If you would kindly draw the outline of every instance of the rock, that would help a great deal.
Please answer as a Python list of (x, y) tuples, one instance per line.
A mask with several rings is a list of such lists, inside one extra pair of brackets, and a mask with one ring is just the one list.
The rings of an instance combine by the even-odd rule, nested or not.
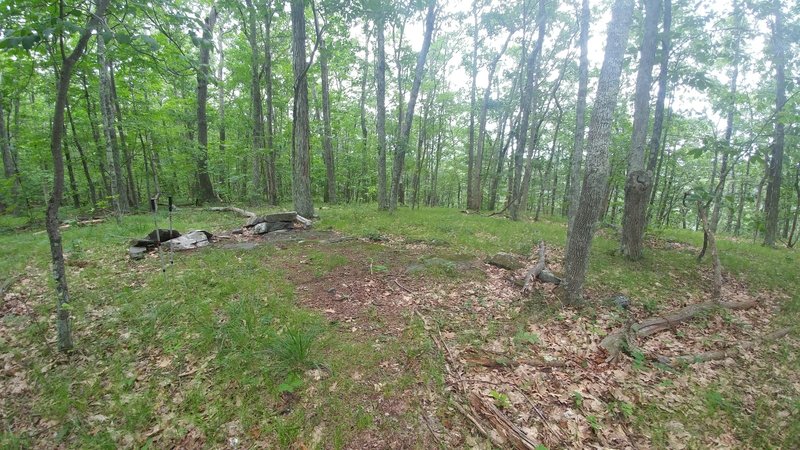
[(147, 249), (146, 247), (133, 246), (129, 248), (129, 255), (132, 260), (139, 260), (144, 259), (145, 255), (146, 255)]
[(552, 283), (558, 285), (560, 285), (562, 281), (560, 278), (547, 269), (543, 269), (537, 277), (540, 281), (548, 283)]
[(145, 238), (139, 239), (133, 239), (130, 243), (131, 246), (138, 247), (153, 248), (164, 242), (181, 236), (181, 233), (176, 230), (158, 229), (150, 232)]
[(608, 299), (608, 303), (614, 305), (619, 308), (625, 310), (629, 309), (630, 303), (630, 299), (626, 296), (622, 294), (618, 294)]
[(294, 220), (296, 221), (294, 222), (299, 222), (304, 228), (311, 227), (312, 223), (312, 221), (303, 217), (304, 216), (296, 215)]
[(211, 233), (201, 230), (195, 230), (174, 239), (167, 241), (162, 244), (166, 249), (177, 251), (188, 250), (208, 246), (213, 236)]
[(270, 214), (263, 216), (257, 217), (249, 221), (248, 226), (254, 226), (263, 223), (291, 222), (295, 221), (298, 215), (295, 211), (289, 211), (291, 212), (286, 212)]
[(504, 269), (513, 271), (520, 269), (524, 267), (524, 263), (522, 262), (521, 258), (515, 255), (509, 253), (501, 252), (496, 254), (487, 260), (488, 264)]
[(255, 234), (264, 234), (281, 230), (285, 230), (293, 228), (293, 222), (262, 222), (255, 225), (254, 230)]

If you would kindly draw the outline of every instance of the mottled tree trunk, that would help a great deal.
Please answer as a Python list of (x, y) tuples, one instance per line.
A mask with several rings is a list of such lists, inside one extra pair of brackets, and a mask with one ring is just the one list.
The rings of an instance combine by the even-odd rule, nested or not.
[(91, 201), (93, 207), (97, 208), (97, 199), (96, 190), (89, 168), (87, 159), (84, 152), (83, 147), (77, 135), (69, 103), (67, 100), (66, 107), (66, 111), (73, 139), (79, 154), (84, 175), (86, 179)]
[(425, 30), (422, 47), (418, 55), (412, 87), (407, 108), (396, 147), (392, 176), (391, 188), (389, 202), (389, 209), (393, 211), (397, 208), (398, 200), (400, 196), (401, 186), (405, 157), (412, 126), (415, 107), (421, 84), (424, 73), (424, 69), (427, 56), (431, 44), (436, 10), (436, 0), (429, 0), (427, 9)]
[(67, 351), (73, 348), (70, 319), (70, 300), (63, 254), (63, 248), (59, 225), (58, 214), (60, 204), (62, 200), (64, 187), (64, 168), (61, 150), (64, 127), (64, 114), (68, 91), (73, 68), (83, 54), (96, 26), (103, 15), (108, 5), (108, 0), (97, 0), (95, 10), (88, 20), (75, 47), (68, 57), (62, 61), (60, 73), (57, 84), (50, 149), (54, 167), (54, 176), (53, 189), (48, 204), (46, 214), (46, 227), (50, 245), (52, 268), (56, 291), (57, 300), (56, 309), (57, 343), (59, 350)]
[(109, 68), (111, 95), (113, 105), (115, 113), (114, 116), (117, 132), (119, 137), (118, 141), (120, 146), (121, 156), (125, 166), (126, 176), (126, 192), (128, 205), (135, 208), (138, 203), (138, 197), (133, 170), (133, 157), (129, 155), (126, 137), (124, 130), (121, 108), (117, 94), (115, 73), (113, 63), (109, 62)]
[(214, 189), (208, 169), (208, 127), (207, 114), (208, 80), (210, 72), (210, 50), (213, 45), (213, 30), (217, 17), (217, 9), (213, 6), (211, 11), (204, 21), (199, 54), (199, 66), (197, 74), (197, 125), (198, 153), (196, 162), (197, 168), (197, 178), (199, 190), (198, 200), (202, 202), (210, 202), (215, 200)]
[(645, 10), (644, 26), (637, 77), (634, 105), (633, 131), (628, 159), (628, 168), (625, 186), (625, 195), (620, 248), (623, 255), (628, 259), (637, 260), (642, 257), (642, 243), (646, 222), (646, 213), (653, 181), (653, 174), (645, 170), (645, 149), (649, 119), (652, 72), (656, 53), (659, 16), (659, 0), (644, 0)]
[(582, 303), (582, 290), (588, 266), (590, 249), (596, 222), (601, 214), (602, 201), (605, 196), (609, 170), (608, 148), (610, 144), (611, 125), (619, 91), (624, 54), (627, 44), (634, 6), (632, 0), (616, 0), (612, 8), (612, 18), (609, 24), (604, 60), (599, 79), (597, 93), (591, 117), (587, 150), (586, 169), (579, 203), (565, 256), (565, 276), (562, 300), (569, 305), (577, 305)]
[(308, 91), (306, 49), (305, 1), (301, 0), (291, 0), (291, 7), (293, 69), (294, 79), (293, 87), (294, 93), (293, 118), (292, 179), (292, 191), (294, 208), (301, 215), (308, 218), (313, 217), (314, 211), (311, 190), (310, 165), (310, 140)]
[(329, 73), (328, 59), (329, 57), (325, 40), (319, 25), (318, 14), (315, 10), (314, 19), (314, 23), (318, 41), (319, 60), (321, 77), (323, 134), (322, 138), (323, 146), (323, 159), (326, 171), (326, 187), (323, 200), (327, 203), (337, 203), (336, 192), (335, 163), (333, 150), (330, 102)]
[(385, 103), (386, 87), (385, 73), (386, 69), (385, 42), (385, 16), (380, 12), (376, 25), (376, 56), (375, 72), (376, 84), (376, 128), (378, 152), (377, 170), (378, 198), (378, 206), (380, 210), (389, 210), (389, 205), (387, 187), (386, 160), (386, 107)]
[(773, 11), (774, 19), (772, 35), (773, 62), (775, 69), (776, 97), (776, 109), (773, 140), (765, 205), (766, 216), (765, 221), (765, 228), (764, 245), (774, 247), (778, 232), (780, 192), (782, 180), (782, 170), (784, 149), (785, 131), (784, 119), (779, 116), (786, 102), (785, 61), (786, 63), (783, 23), (783, 12), (780, 0), (773, 0)]
[(112, 202), (118, 217), (128, 210), (126, 188), (122, 175), (118, 146), (114, 124), (114, 109), (112, 105), (110, 81), (108, 62), (106, 58), (106, 49), (103, 37), (101, 33), (97, 37), (97, 46), (100, 87), (100, 107), (103, 124), (103, 130), (105, 139), (106, 163), (112, 168), (109, 172)]
[(567, 240), (571, 232), (581, 192), (581, 168), (583, 160), (586, 109), (588, 85), (588, 45), (590, 12), (588, 0), (582, 0), (582, 5), (580, 21), (580, 51), (579, 76), (576, 109), (576, 124), (573, 141), (573, 149), (571, 157), (569, 177), (568, 182), (569, 188), (568, 199), (568, 225)]
[(265, 130), (267, 154), (266, 169), (266, 184), (268, 201), (272, 205), (278, 205), (278, 181), (276, 167), (277, 154), (274, 143), (274, 117), (273, 94), (272, 59), (272, 6), (272, 2), (268, 1), (266, 7), (264, 42), (265, 50), (264, 74), (266, 93), (266, 126)]
[(250, 88), (252, 136), (252, 147), (253, 153), (252, 176), (253, 189), (251, 193), (253, 200), (259, 199), (264, 191), (262, 177), (264, 159), (264, 120), (260, 78), (261, 68), (259, 62), (258, 32), (256, 10), (251, 0), (246, 0), (247, 12), (247, 37), (250, 48)]

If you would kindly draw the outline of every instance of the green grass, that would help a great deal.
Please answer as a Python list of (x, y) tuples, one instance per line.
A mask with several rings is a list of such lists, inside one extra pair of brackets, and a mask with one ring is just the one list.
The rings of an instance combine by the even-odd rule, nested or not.
[[(29, 378), (24, 403), (15, 404), (10, 417), (32, 414), (51, 426), (42, 435), (9, 428), (11, 422), (0, 422), (0, 448), (34, 448), (43, 442), (75, 448), (173, 445), (191, 429), (199, 430), (207, 446), (226, 446), (233, 426), (244, 442), (267, 442), (278, 448), (307, 443), (317, 427), (323, 427), (321, 447), (347, 447), (361, 432), (391, 433), (417, 421), (415, 405), (394, 426), (376, 416), (374, 398), (400, 398), (424, 385), (435, 392), (443, 391), (443, 363), (418, 319), (407, 316), (408, 327), (402, 335), (353, 336), (347, 323), (329, 323), (322, 314), (299, 306), (290, 273), (301, 259), (310, 279), (324, 279), (347, 265), (360, 265), (378, 275), (420, 264), (422, 279), (459, 279), (473, 276), (459, 265), (501, 251), (528, 255), (541, 239), (551, 248), (563, 246), (566, 228), (562, 219), (518, 222), (443, 209), (400, 210), (393, 214), (375, 211), (374, 206), (325, 208), (315, 227), (367, 238), (425, 246), (417, 259), (377, 244), (347, 242), (345, 252), (310, 243), (296, 244), (283, 251), (266, 244), (251, 250), (202, 250), (175, 254), (175, 263), (163, 276), (157, 256), (131, 263), (126, 254), (129, 238), (146, 235), (154, 226), (152, 215), (126, 216), (120, 226), (111, 218), (101, 225), (67, 227), (63, 233), (71, 293), (77, 351), (67, 359), (53, 351), (52, 298), (47, 235), (26, 220), (0, 215), (0, 281), (16, 275), (30, 280), (29, 298), (35, 314), (29, 317), (4, 316), (0, 325), (14, 332), (0, 336), (0, 353), (10, 353)], [(702, 424), (722, 418), (742, 441), (754, 447), (784, 446), (800, 440), (798, 421), (781, 424), (772, 419), (776, 410), (798, 417), (800, 398), (789, 395), (771, 399), (758, 398), (747, 409), (733, 386), (721, 383), (692, 392), (693, 404), (668, 411), (651, 404), (613, 406), (652, 436), (654, 446), (668, 446), (669, 422), (679, 420), (693, 433), (707, 433)], [(686, 251), (646, 249), (644, 261), (630, 263), (616, 255), (617, 241), (605, 230), (595, 237), (586, 288), (596, 302), (620, 291), (654, 315), (677, 295), (701, 298), (708, 291), (699, 272), (710, 264), (707, 259), (698, 266), (694, 254)], [(722, 236), (718, 241), (724, 270), (747, 282), (752, 290), (775, 290), (790, 296), (776, 320), (780, 323), (796, 323), (800, 307), (800, 258), (795, 250), (765, 248), (748, 242), (735, 242)], [(523, 329), (531, 316), (554, 317), (561, 312), (534, 295), (507, 324), (491, 322), (481, 333), (458, 333), (457, 340), (478, 345), (507, 334), (519, 348), (539, 346), (539, 337)], [(175, 213), (175, 229), (229, 230), (241, 226), (242, 219), (231, 214), (185, 209)], [(753, 374), (753, 383), (762, 383), (779, 393), (793, 388), (766, 368)], [(683, 230), (658, 230), (655, 236), (702, 246), (702, 234)], [(800, 365), (790, 343), (781, 344), (775, 365), (796, 371)], [(405, 370), (396, 377), (387, 378), (381, 362), (398, 362)], [(378, 330), (384, 319), (374, 310), (372, 318)], [(306, 374), (313, 368), (324, 375), (319, 381)], [(166, 214), (160, 215), (159, 226), (167, 226)]]

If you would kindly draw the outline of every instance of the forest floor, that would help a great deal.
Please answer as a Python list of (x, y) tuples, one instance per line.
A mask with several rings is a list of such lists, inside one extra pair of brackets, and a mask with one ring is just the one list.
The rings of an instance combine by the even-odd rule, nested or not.
[[(0, 296), (0, 448), (176, 447), (181, 448), (487, 448), (512, 445), (502, 429), (512, 429), (545, 448), (797, 448), (800, 444), (800, 358), (797, 330), (777, 341), (761, 343), (717, 361), (670, 367), (653, 361), (653, 356), (694, 354), (750, 341), (782, 327), (795, 325), (800, 317), (800, 256), (797, 251), (767, 249), (753, 243), (719, 237), (727, 301), (758, 300), (755, 308), (741, 311), (713, 310), (674, 329), (637, 340), (637, 349), (611, 363), (599, 341), (625, 324), (711, 298), (710, 263), (695, 261), (702, 235), (684, 230), (658, 230), (649, 235), (645, 260), (633, 264), (615, 254), (617, 244), (611, 230), (601, 230), (595, 240), (587, 286), (588, 307), (578, 310), (561, 307), (550, 284), (537, 283), (527, 295), (511, 280), (522, 275), (485, 264), (486, 258), (500, 251), (520, 254), (533, 264), (532, 249), (544, 239), (550, 268), (560, 273), (566, 225), (561, 221), (517, 222), (442, 209), (401, 210), (391, 216), (367, 206), (323, 208), (312, 231), (221, 241), (205, 249), (178, 253), (163, 275), (157, 253), (140, 262), (127, 259), (127, 240), (147, 234), (154, 227), (151, 215), (140, 215), (64, 229), (76, 350), (67, 356), (56, 352), (47, 238), (39, 226), (26, 225), (23, 220), (0, 216), (0, 289), (8, 286)], [(231, 214), (188, 209), (175, 213), (177, 230), (203, 229), (216, 233), (239, 227), (244, 220)], [(622, 310), (606, 300), (619, 293), (631, 298), (630, 310)]]

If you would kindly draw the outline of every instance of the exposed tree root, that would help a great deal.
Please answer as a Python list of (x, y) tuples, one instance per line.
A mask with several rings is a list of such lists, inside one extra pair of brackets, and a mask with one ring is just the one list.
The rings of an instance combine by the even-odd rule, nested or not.
[(543, 282), (547, 282), (559, 285), (562, 280), (547, 269), (546, 264), (546, 250), (544, 241), (540, 241), (538, 249), (538, 259), (535, 265), (528, 270), (524, 279), (523, 292), (530, 292), (532, 289), (533, 282), (536, 278)]
[(656, 361), (670, 366), (683, 365), (713, 361), (722, 360), (735, 355), (744, 350), (750, 349), (759, 344), (777, 340), (789, 334), (794, 329), (791, 327), (785, 327), (763, 336), (755, 340), (743, 342), (737, 345), (728, 347), (724, 349), (699, 353), (697, 354), (684, 355), (671, 357), (659, 355), (654, 357)]
[(735, 310), (742, 310), (751, 308), (758, 304), (756, 300), (742, 302), (723, 302), (711, 301), (690, 305), (675, 311), (659, 316), (649, 318), (611, 333), (602, 340), (600, 345), (609, 353), (608, 362), (617, 358), (621, 352), (631, 348), (633, 339), (646, 337), (664, 331), (676, 328), (678, 324), (685, 322), (701, 314), (707, 313), (719, 308)]

